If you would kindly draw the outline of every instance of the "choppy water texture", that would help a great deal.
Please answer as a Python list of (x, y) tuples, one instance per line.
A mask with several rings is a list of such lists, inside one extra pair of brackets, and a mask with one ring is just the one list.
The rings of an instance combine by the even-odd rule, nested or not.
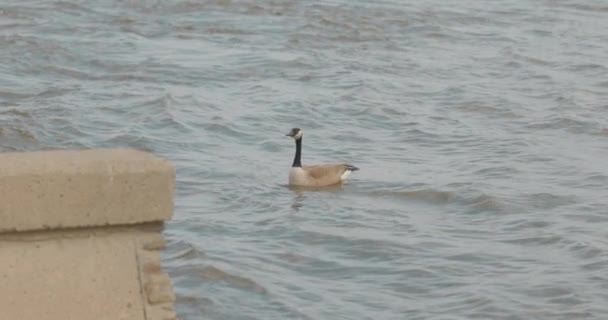
[[(530, 1), (306, 1), (242, 0), (179, 1), (7, 1), (0, 4), (0, 151), (127, 146), (152, 151), (171, 159), (177, 168), (176, 214), (165, 230), (169, 243), (163, 262), (175, 285), (178, 315), (183, 319), (608, 319), (608, 4), (604, 1), (546, 0)], [(284, 187), (295, 146), (284, 134), (294, 125), (305, 129), (303, 162), (348, 161), (361, 168), (343, 189), (299, 192)]]

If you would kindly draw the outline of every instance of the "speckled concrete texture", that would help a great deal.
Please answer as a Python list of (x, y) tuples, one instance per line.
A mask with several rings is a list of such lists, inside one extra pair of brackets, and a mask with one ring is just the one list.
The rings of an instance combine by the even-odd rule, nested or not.
[(149, 153), (132, 150), (114, 150), (63, 151), (53, 151), (0, 154), (0, 231), (18, 231), (127, 224), (165, 220), (171, 218), (173, 210), (174, 168), (165, 160)]
[(162, 233), (164, 222), (172, 216), (175, 170), (167, 161), (148, 153), (130, 150), (92, 150), (88, 151), (62, 151), (0, 154), (0, 297), (0, 319), (39, 320), (91, 319), (114, 320), (172, 320), (176, 319), (173, 307), (174, 296), (171, 281), (162, 269), (160, 255), (165, 243)]
[(173, 306), (174, 296), (171, 281), (162, 269), (159, 251), (164, 248), (164, 240), (161, 234), (162, 222), (128, 227), (112, 227), (12, 233), (0, 234), (0, 256), (3, 262), (0, 266), (0, 319), (39, 320), (89, 319), (126, 320), (175, 320)]
[(144, 319), (144, 308), (142, 304), (135, 251), (133, 242), (125, 241), (122, 237), (60, 238), (31, 242), (23, 241), (1, 242), (0, 255), (5, 263), (0, 264), (0, 276), (2, 280), (0, 307), (3, 319), (117, 319)]

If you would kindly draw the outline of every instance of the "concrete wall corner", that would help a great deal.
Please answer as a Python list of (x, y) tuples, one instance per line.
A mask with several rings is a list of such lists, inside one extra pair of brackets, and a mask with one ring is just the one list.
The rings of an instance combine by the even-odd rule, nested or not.
[(173, 307), (174, 296), (170, 279), (162, 270), (160, 252), (164, 247), (162, 232), (164, 222), (172, 217), (174, 203), (175, 169), (167, 160), (149, 153), (125, 149), (108, 149), (104, 150), (26, 152), (0, 154), (0, 257), (5, 263), (0, 264), (0, 287), (2, 319), (122, 319), (163, 320), (176, 319)]

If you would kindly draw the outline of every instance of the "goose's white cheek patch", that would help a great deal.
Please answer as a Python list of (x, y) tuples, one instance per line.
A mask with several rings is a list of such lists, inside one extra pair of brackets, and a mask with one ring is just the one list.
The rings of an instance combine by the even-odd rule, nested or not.
[(342, 181), (345, 180), (351, 175), (352, 171), (348, 170), (346, 170), (341, 176), (340, 178)]

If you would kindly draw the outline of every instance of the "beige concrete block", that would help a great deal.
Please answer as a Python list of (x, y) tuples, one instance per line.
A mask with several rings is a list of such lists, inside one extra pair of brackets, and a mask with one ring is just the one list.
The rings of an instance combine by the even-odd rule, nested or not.
[(0, 232), (129, 224), (166, 220), (172, 218), (174, 197), (175, 171), (170, 162), (149, 153), (132, 150), (107, 150), (65, 151), (50, 151), (0, 154)]
[(146, 291), (146, 295), (149, 303), (153, 305), (164, 303), (169, 303), (173, 302), (174, 298), (174, 294), (172, 288), (171, 282), (167, 274), (159, 273), (149, 277), (149, 281), (143, 286)]
[(163, 272), (161, 265), (161, 260), (159, 252), (164, 246), (164, 238), (158, 234), (147, 233), (145, 237), (139, 237), (139, 242), (137, 254), (140, 270), (140, 281), (143, 287), (142, 293), (146, 302), (144, 305), (148, 319), (171, 320), (175, 320), (176, 318), (173, 306), (173, 302), (175, 298), (171, 282), (167, 274)]
[(8, 241), (0, 239), (0, 256), (3, 261), (0, 265), (0, 315), (0, 319), (39, 320), (81, 320), (85, 319), (106, 320), (144, 320), (146, 316), (139, 278), (135, 242), (126, 236), (54, 238), (39, 241), (15, 240)]

